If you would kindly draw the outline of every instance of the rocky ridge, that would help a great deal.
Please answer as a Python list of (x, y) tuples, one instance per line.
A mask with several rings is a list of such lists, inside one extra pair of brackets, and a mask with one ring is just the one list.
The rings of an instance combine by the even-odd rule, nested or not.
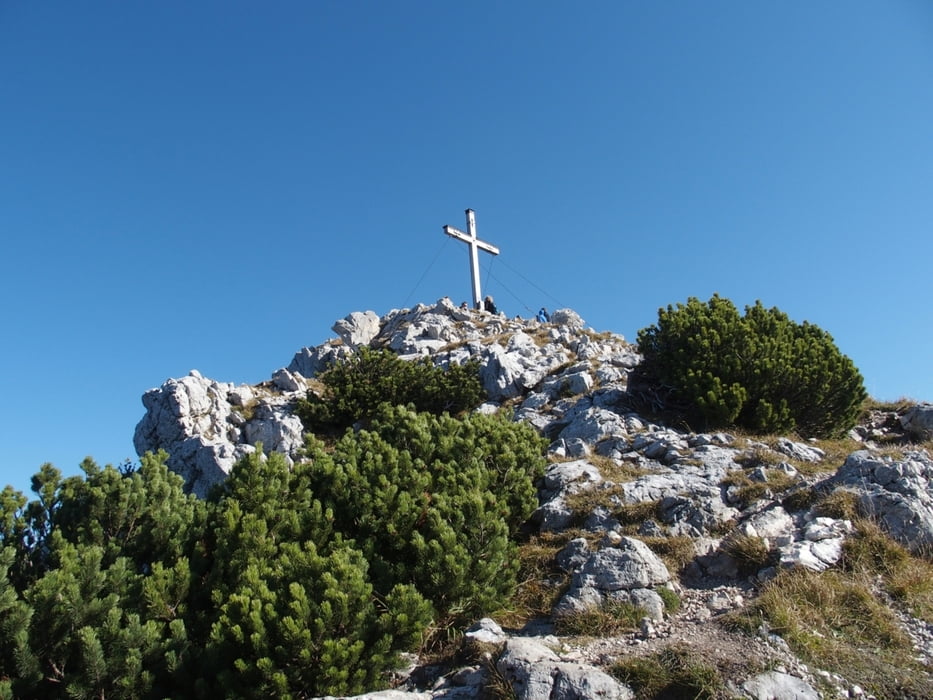
[[(779, 568), (800, 566), (819, 571), (836, 563), (853, 525), (847, 520), (818, 516), (803, 498), (776, 498), (768, 484), (782, 484), (782, 494), (847, 490), (898, 540), (914, 549), (928, 548), (933, 538), (933, 499), (930, 495), (933, 461), (924, 450), (911, 451), (896, 459), (875, 448), (893, 435), (928, 439), (933, 432), (933, 406), (918, 405), (900, 414), (878, 413), (850, 434), (865, 448), (828, 467), (826, 453), (814, 445), (783, 437), (767, 444), (725, 433), (693, 434), (653, 422), (640, 415), (628, 382), (641, 357), (621, 336), (589, 330), (575, 311), (558, 310), (547, 323), (460, 309), (445, 298), (433, 305), (393, 311), (381, 318), (373, 312), (353, 313), (333, 325), (337, 337), (315, 348), (304, 348), (268, 381), (256, 386), (215, 382), (194, 371), (182, 379), (171, 379), (142, 397), (147, 412), (136, 428), (134, 442), (138, 452), (166, 449), (170, 467), (184, 477), (188, 490), (203, 496), (259, 443), (294, 460), (301, 459), (302, 425), (292, 411), (295, 400), (316, 389), (315, 375), (361, 346), (388, 348), (406, 358), (429, 356), (439, 366), (478, 360), (488, 399), (480, 411), (509, 411), (515, 420), (526, 421), (549, 439), (552, 461), (539, 487), (539, 505), (531, 525), (544, 534), (579, 529), (587, 535), (570, 539), (555, 559), (571, 580), (549, 618), (507, 633), (492, 620), (479, 621), (465, 637), (491, 644), (498, 650), (493, 661), (435, 673), (417, 664), (398, 680), (399, 688), (370, 697), (474, 698), (494, 670), (519, 698), (628, 698), (633, 692), (602, 670), (622, 655), (643, 653), (675, 640), (726, 658), (744, 658), (750, 653), (765, 663), (737, 669), (730, 688), (738, 697), (820, 697), (815, 688), (833, 686), (843, 698), (862, 692), (842, 678), (828, 678), (794, 658), (781, 639), (764, 628), (755, 640), (726, 632), (709, 621), (741, 606), (754, 594), (753, 585), (774, 576)], [(638, 634), (584, 641), (554, 636), (553, 620), (608, 602), (634, 603), (645, 611)], [(642, 540), (677, 536), (691, 543), (690, 562), (678, 577)], [(748, 572), (727, 545), (738, 536), (759, 538), (772, 553), (767, 566)], [(933, 659), (933, 633), (922, 623), (905, 615), (904, 622), (921, 660)], [(617, 513), (646, 504), (636, 536), (626, 535)], [(665, 610), (665, 590), (677, 593), (682, 603), (676, 613)], [(589, 498), (595, 505), (581, 517), (580, 508)]]

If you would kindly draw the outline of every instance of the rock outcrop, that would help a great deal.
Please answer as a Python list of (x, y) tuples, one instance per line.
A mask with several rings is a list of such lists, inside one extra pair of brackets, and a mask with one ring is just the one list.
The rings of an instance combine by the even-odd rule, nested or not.
[(431, 356), (438, 365), (461, 364), (473, 358), (480, 362), (481, 377), (494, 410), (504, 402), (537, 390), (541, 400), (535, 409), (527, 408), (526, 419), (543, 427), (551, 425), (561, 413), (555, 402), (588, 390), (596, 380), (595, 366), (614, 378), (606, 386), (624, 390), (627, 372), (637, 365), (640, 356), (618, 335), (588, 332), (579, 316), (569, 309), (553, 313), (558, 322), (541, 324), (533, 320), (516, 319), (455, 307), (446, 297), (432, 307), (420, 305), (410, 310), (395, 310), (380, 318), (372, 311), (352, 313), (332, 326), (338, 337), (317, 347), (300, 349), (286, 368), (275, 371), (270, 380), (256, 386), (222, 383), (202, 377), (195, 369), (183, 379), (171, 379), (142, 396), (146, 413), (135, 430), (134, 445), (138, 454), (163, 449), (169, 453), (168, 466), (185, 478), (186, 489), (201, 496), (226, 478), (234, 464), (261, 443), (264, 451), (277, 451), (295, 460), (303, 446), (302, 426), (292, 410), (294, 402), (307, 394), (310, 380), (360, 346), (389, 348), (405, 358)]
[[(549, 439), (551, 463), (538, 486), (540, 504), (528, 525), (544, 536), (572, 531), (554, 561), (570, 580), (547, 620), (507, 633), (492, 620), (482, 620), (465, 634), (465, 644), (488, 644), (487, 662), (426, 675), (424, 668), (399, 680), (399, 689), (369, 694), (373, 698), (476, 698), (494, 673), (519, 698), (631, 698), (632, 690), (605, 672), (606, 662), (663, 637), (686, 639), (710, 634), (710, 619), (742, 607), (753, 586), (774, 576), (782, 566), (822, 570), (838, 562), (853, 524), (818, 513), (808, 495), (847, 490), (892, 536), (915, 550), (929, 551), (933, 540), (933, 460), (921, 449), (899, 458), (881, 456), (874, 446), (894, 436), (927, 439), (933, 434), (933, 405), (919, 405), (899, 415), (876, 412), (849, 435), (865, 447), (834, 464), (818, 446), (782, 436), (765, 444), (726, 433), (693, 434), (657, 423), (634, 411), (627, 380), (641, 357), (620, 335), (593, 332), (573, 310), (556, 310), (548, 323), (457, 308), (446, 298), (432, 305), (392, 311), (381, 317), (372, 312), (353, 313), (333, 324), (338, 337), (317, 347), (301, 349), (266, 382), (253, 386), (215, 382), (194, 371), (182, 379), (171, 379), (142, 396), (146, 412), (133, 437), (138, 452), (166, 449), (169, 466), (183, 476), (188, 490), (202, 496), (224, 479), (236, 461), (260, 448), (300, 460), (303, 427), (293, 412), (294, 402), (313, 388), (315, 376), (360, 347), (387, 348), (407, 359), (427, 357), (441, 367), (477, 360), (488, 400), (479, 411), (507, 411), (514, 420), (527, 422)], [(791, 655), (780, 638), (766, 632), (754, 640), (714, 641), (742, 656), (750, 645), (774, 670), (731, 680), (736, 697), (817, 697), (811, 672)], [(575, 645), (553, 635), (553, 620), (613, 602), (636, 605), (644, 614), (640, 631), (626, 638)], [(675, 537), (690, 544), (689, 562), (681, 572), (672, 572), (644, 541)], [(769, 556), (758, 563), (740, 560), (734, 543), (742, 538), (759, 542)], [(924, 658), (933, 657), (933, 637), (918, 640)], [(675, 617), (665, 605), (672, 593), (683, 602)], [(625, 518), (628, 512), (638, 512), (637, 536)]]
[(185, 478), (186, 489), (204, 498), (215, 484), (222, 483), (235, 463), (261, 445), (264, 450), (281, 452), (290, 459), (296, 458), (303, 445), (301, 421), (290, 410), (292, 401), (305, 394), (307, 387), (301, 375), (283, 369), (275, 373), (271, 381), (258, 386), (238, 385), (217, 382), (203, 377), (195, 369), (182, 379), (169, 379), (160, 387), (146, 392), (142, 399), (147, 412), (135, 429), (134, 445), (138, 453), (162, 450), (169, 452), (168, 466)]

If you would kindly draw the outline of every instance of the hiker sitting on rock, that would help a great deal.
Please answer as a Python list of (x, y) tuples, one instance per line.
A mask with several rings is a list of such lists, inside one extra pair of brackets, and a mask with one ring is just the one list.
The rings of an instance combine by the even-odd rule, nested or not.
[(484, 307), (485, 311), (494, 314), (499, 313), (495, 304), (491, 295), (486, 295), (484, 302)]

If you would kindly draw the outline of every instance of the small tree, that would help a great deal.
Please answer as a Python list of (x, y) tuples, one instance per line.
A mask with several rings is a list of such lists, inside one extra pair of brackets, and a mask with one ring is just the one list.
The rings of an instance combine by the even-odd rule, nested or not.
[(777, 308), (765, 309), (760, 302), (746, 308), (744, 318), (730, 301), (715, 295), (705, 304), (691, 297), (686, 304), (659, 310), (658, 324), (639, 330), (638, 343), (643, 356), (642, 373), (674, 390), (674, 395), (688, 406), (686, 420), (707, 429), (735, 425), (763, 432), (796, 431), (804, 435), (827, 437), (842, 434), (854, 425), (866, 394), (860, 374), (850, 359), (840, 353), (829, 334), (810, 323), (796, 324)]

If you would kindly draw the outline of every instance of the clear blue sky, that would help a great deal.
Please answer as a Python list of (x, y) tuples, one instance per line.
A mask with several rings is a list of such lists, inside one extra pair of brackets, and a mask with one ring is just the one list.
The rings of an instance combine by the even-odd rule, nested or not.
[(457, 303), (470, 295), (466, 248), (442, 233), (444, 223), (463, 228), (463, 209), (475, 209), (480, 237), (501, 247), (499, 258), (483, 255), (484, 285), (507, 314), (530, 316), (540, 305), (572, 307), (594, 328), (633, 337), (668, 304), (719, 293), (742, 307), (757, 300), (825, 328), (862, 371), (868, 392), (879, 399), (933, 400), (933, 275), (933, 4), (927, 0), (792, 2), (734, 1), (447, 2), (404, 0), (393, 2), (43, 2), (0, 0), (0, 250), (3, 340), (0, 344), (0, 477), (21, 490), (46, 460), (72, 475), (87, 454), (103, 464), (136, 457), (131, 442), (144, 391), (196, 368), (207, 377), (235, 383), (264, 381), (299, 349), (328, 339), (332, 322), (355, 310), (387, 311), (449, 296)]

